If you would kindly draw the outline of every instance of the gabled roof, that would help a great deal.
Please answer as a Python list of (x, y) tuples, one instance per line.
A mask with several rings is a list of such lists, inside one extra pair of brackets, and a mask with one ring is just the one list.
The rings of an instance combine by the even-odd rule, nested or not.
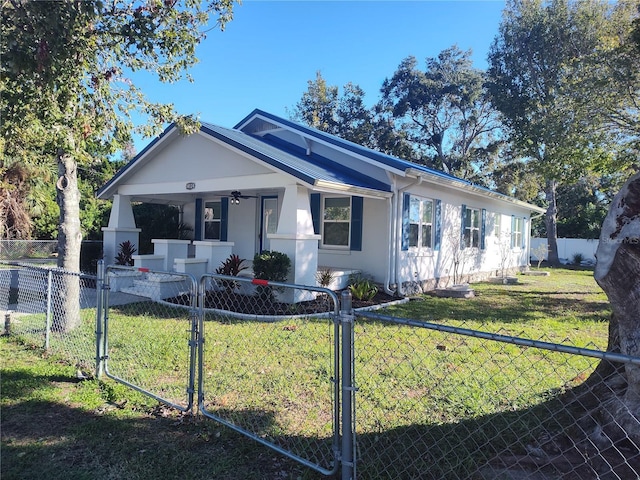
[[(251, 113), (235, 125), (233, 129), (252, 132), (252, 123), (257, 124), (256, 129), (268, 132), (269, 128), (279, 127), (297, 132), (302, 136), (330, 145), (376, 163), (386, 169), (398, 174), (410, 177), (423, 177), (434, 183), (444, 184), (457, 189), (477, 194), (485, 195), (525, 207), (539, 213), (545, 212), (545, 209), (516, 199), (439, 170), (388, 155), (349, 141), (336, 136), (274, 115), (259, 109), (254, 109)], [(267, 141), (273, 136), (263, 133), (261, 137)]]
[(229, 129), (202, 122), (201, 131), (258, 158), (266, 163), (299, 179), (311, 185), (316, 185), (320, 182), (340, 184), (387, 192), (391, 191), (390, 185), (384, 183), (318, 155), (307, 156), (304, 151), (284, 142), (272, 141), (270, 142), (234, 129)]
[[(390, 183), (370, 176), (360, 170), (349, 167), (319, 154), (310, 147), (312, 142), (320, 143), (395, 175), (415, 178), (420, 177), (430, 182), (441, 184), (470, 193), (485, 195), (522, 206), (534, 211), (543, 212), (541, 208), (493, 191), (446, 173), (388, 155), (354, 143), (333, 135), (281, 118), (256, 108), (232, 129), (230, 129), (203, 122), (200, 128), (201, 133), (251, 156), (274, 168), (290, 175), (311, 186), (339, 189), (343, 191), (362, 192), (377, 196), (390, 196), (392, 188)], [(177, 133), (177, 128), (173, 123), (159, 136), (151, 142), (96, 193), (99, 198), (109, 198), (118, 184), (139, 166), (143, 165), (152, 151)], [(284, 130), (301, 136), (310, 148), (306, 149), (282, 139), (275, 133)]]

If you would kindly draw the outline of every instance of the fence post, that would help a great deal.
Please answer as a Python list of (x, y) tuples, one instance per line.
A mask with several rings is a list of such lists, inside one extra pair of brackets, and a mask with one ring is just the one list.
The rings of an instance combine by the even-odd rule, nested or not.
[(48, 271), (47, 289), (46, 312), (46, 322), (45, 339), (45, 343), (44, 347), (47, 352), (49, 349), (50, 343), (51, 321), (52, 285), (52, 272), (50, 268)]
[(11, 331), (12, 314), (12, 310), (8, 310), (5, 314), (4, 325), (4, 335), (10, 335)]
[(355, 440), (353, 424), (354, 393), (353, 370), (353, 335), (354, 317), (352, 307), (352, 297), (350, 291), (346, 290), (341, 293), (341, 300), (340, 319), (342, 327), (342, 346), (341, 344), (342, 358), (342, 445), (341, 466), (342, 480), (350, 480), (355, 478), (354, 444)]
[(100, 259), (97, 264), (96, 293), (96, 378), (100, 379), (104, 371), (103, 338), (103, 331), (104, 295), (104, 287), (105, 267), (104, 260)]

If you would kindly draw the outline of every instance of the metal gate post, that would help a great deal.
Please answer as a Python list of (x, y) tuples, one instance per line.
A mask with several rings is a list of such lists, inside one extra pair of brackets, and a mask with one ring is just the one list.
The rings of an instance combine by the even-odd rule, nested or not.
[(340, 319), (342, 327), (342, 343), (341, 347), (342, 355), (342, 445), (341, 466), (342, 480), (350, 480), (355, 478), (355, 469), (354, 450), (355, 434), (353, 426), (354, 393), (353, 370), (353, 335), (354, 317), (352, 307), (352, 297), (350, 291), (346, 290), (341, 293), (341, 300)]
[(52, 272), (49, 268), (48, 272), (47, 283), (46, 306), (46, 318), (45, 341), (45, 350), (48, 351), (50, 344), (51, 320), (51, 311), (52, 297), (51, 299), (52, 291)]
[(104, 295), (104, 285), (105, 269), (104, 260), (99, 260), (97, 264), (96, 295), (96, 376), (97, 379), (101, 379), (104, 369), (103, 331)]

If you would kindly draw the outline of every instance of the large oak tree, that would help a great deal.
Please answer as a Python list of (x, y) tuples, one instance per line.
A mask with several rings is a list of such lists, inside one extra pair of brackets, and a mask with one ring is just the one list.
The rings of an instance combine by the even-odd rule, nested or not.
[[(223, 27), (231, 19), (233, 0), (152, 0), (133, 2), (123, 0), (95, 1), (74, 0), (42, 2), (23, 0), (5, 0), (2, 5), (0, 102), (2, 121), (0, 129), (4, 140), (3, 156), (11, 162), (42, 163), (54, 158), (58, 166), (55, 184), (60, 214), (58, 233), (58, 266), (73, 272), (79, 272), (81, 237), (78, 180), (78, 165), (91, 165), (93, 153), (107, 154), (115, 152), (130, 141), (134, 129), (132, 111), (148, 119), (140, 132), (149, 135), (156, 133), (166, 122), (176, 121), (187, 131), (195, 127), (195, 119), (178, 115), (171, 104), (150, 102), (131, 80), (131, 74), (140, 71), (152, 72), (162, 82), (172, 82), (180, 79), (197, 60), (195, 52), (197, 46), (205, 37), (205, 29), (217, 26)], [(63, 313), (54, 320), (56, 328), (67, 331), (78, 324), (78, 277), (68, 276), (66, 283), (59, 288), (58, 311)]]
[(532, 171), (543, 179), (547, 205), (545, 220), (549, 249), (549, 261), (555, 265), (559, 262), (557, 246), (557, 190), (559, 185), (575, 183), (586, 171), (603, 174), (620, 167), (615, 152), (620, 136), (611, 126), (612, 112), (628, 112), (624, 104), (636, 100), (635, 92), (631, 95), (613, 94), (610, 85), (618, 81), (611, 78), (612, 68), (597, 67), (627, 40), (631, 24), (631, 11), (626, 2), (612, 3), (599, 0), (570, 1), (566, 0), (510, 0), (505, 8), (499, 32), (490, 50), (489, 87), (494, 105), (500, 110), (512, 144), (519, 154), (527, 158)]

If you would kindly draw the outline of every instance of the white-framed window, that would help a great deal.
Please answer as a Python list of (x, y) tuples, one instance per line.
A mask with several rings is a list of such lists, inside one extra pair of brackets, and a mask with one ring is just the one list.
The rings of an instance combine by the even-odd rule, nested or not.
[(478, 209), (469, 207), (465, 207), (465, 211), (463, 213), (464, 222), (463, 229), (463, 240), (465, 248), (480, 248), (480, 237), (481, 211)]
[(222, 205), (220, 201), (206, 201), (204, 207), (204, 239), (209, 240), (220, 240), (221, 236)]
[(511, 245), (511, 248), (516, 249), (522, 247), (523, 241), (524, 223), (524, 219), (519, 217), (514, 216), (512, 219)]
[(322, 207), (322, 246), (332, 248), (341, 248), (348, 249), (350, 245), (351, 231), (351, 197), (336, 197), (324, 196)]
[(409, 217), (408, 246), (411, 248), (433, 248), (434, 222), (434, 205), (433, 200), (419, 197), (411, 195), (409, 206)]
[(501, 238), (502, 230), (502, 215), (499, 213), (495, 213), (494, 216), (494, 235), (497, 239)]

